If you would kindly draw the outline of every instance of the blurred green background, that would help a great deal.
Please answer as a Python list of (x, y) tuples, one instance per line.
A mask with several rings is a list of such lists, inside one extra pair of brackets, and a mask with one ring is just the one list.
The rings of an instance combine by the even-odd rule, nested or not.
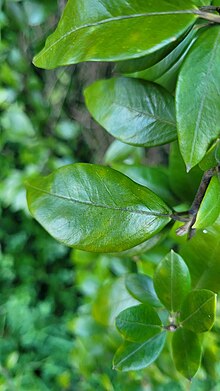
[[(96, 79), (110, 74), (112, 67), (108, 64), (85, 64), (49, 71), (34, 68), (31, 62), (33, 56), (42, 46), (47, 35), (53, 30), (62, 11), (65, 1), (46, 0), (0, 0), (0, 27), (1, 31), (0, 54), (0, 225), (0, 391), (63, 391), (68, 390), (97, 391), (150, 391), (180, 391), (189, 386), (175, 371), (167, 348), (156, 364), (141, 372), (119, 373), (111, 369), (111, 361), (121, 339), (114, 327), (114, 317), (124, 306), (132, 303), (133, 299), (124, 286), (124, 275), (129, 272), (142, 271), (151, 275), (156, 264), (169, 249), (169, 239), (145, 255), (137, 257), (92, 254), (68, 249), (54, 241), (28, 214), (25, 196), (25, 180), (38, 173), (46, 174), (63, 165), (80, 161), (98, 163), (116, 160), (136, 163), (145, 160), (143, 150), (121, 145), (117, 143), (105, 153), (112, 139), (91, 120), (84, 106), (81, 89)], [(212, 365), (219, 351), (217, 341), (211, 340), (214, 352), (209, 349), (206, 370), (210, 372), (210, 378), (202, 369), (191, 390), (218, 390), (218, 378)], [(166, 149), (161, 148), (159, 155), (156, 148), (150, 159), (161, 162), (166, 154)]]

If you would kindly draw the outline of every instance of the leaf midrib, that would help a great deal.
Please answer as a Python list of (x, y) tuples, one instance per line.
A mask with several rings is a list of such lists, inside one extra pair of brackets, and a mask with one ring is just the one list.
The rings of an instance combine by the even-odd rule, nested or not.
[(212, 296), (204, 302), (192, 313), (186, 318), (182, 321), (181, 322), (182, 325), (187, 321), (197, 314), (199, 311), (211, 301), (216, 297), (214, 296)]
[(58, 44), (69, 36), (77, 31), (82, 30), (86, 28), (97, 26), (104, 24), (122, 20), (133, 19), (142, 17), (161, 16), (171, 15), (184, 14), (196, 15), (197, 14), (196, 9), (192, 9), (190, 10), (182, 10), (157, 12), (145, 13), (129, 15), (122, 15), (98, 21), (92, 23), (88, 23), (70, 30), (63, 35), (57, 40), (47, 48), (46, 48), (35, 57), (35, 61), (37, 60), (43, 55), (53, 48), (53, 46), (57, 45)]
[(52, 197), (54, 197), (65, 200), (70, 202), (77, 203), (85, 205), (89, 205), (94, 207), (107, 209), (120, 211), (125, 212), (133, 213), (143, 215), (163, 217), (170, 217), (170, 213), (163, 213), (152, 211), (146, 212), (148, 211), (140, 210), (136, 210), (124, 207), (117, 207), (106, 205), (95, 203), (90, 202), (92, 201), (84, 201), (62, 195), (56, 193), (52, 193), (43, 189), (37, 187), (30, 184), (26, 185), (32, 189), (48, 195)]

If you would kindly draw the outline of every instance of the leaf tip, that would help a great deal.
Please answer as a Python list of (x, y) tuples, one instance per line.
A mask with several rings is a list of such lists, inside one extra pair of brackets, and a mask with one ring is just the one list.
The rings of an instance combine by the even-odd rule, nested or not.
[(186, 172), (189, 173), (190, 169), (191, 171), (192, 165), (191, 164), (187, 164), (186, 167)]

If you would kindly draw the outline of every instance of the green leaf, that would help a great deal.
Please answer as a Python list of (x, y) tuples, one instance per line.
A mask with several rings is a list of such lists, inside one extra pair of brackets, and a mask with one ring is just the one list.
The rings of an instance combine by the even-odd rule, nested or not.
[(165, 342), (166, 336), (166, 331), (156, 335), (150, 339), (141, 343), (136, 343), (125, 341), (123, 345), (120, 346), (116, 353), (114, 357), (113, 364), (113, 368), (119, 370), (124, 371), (137, 370), (145, 368), (155, 361), (161, 352), (163, 348)]
[(129, 161), (137, 161), (137, 162), (142, 160), (144, 154), (144, 150), (143, 148), (139, 148), (123, 143), (122, 142), (118, 140), (114, 140), (109, 147), (105, 153), (104, 160), (105, 163), (111, 165), (111, 163), (123, 161), (129, 158)]
[(113, 79), (97, 81), (87, 88), (85, 92), (86, 105), (93, 116), (111, 135), (125, 143), (138, 146), (153, 146), (168, 143), (176, 138), (175, 107), (173, 96), (161, 87), (149, 82), (127, 78), (113, 78)]
[(219, 156), (218, 157), (220, 150), (220, 140), (218, 139), (211, 147), (206, 154), (200, 163), (199, 166), (203, 171), (205, 171), (215, 167), (220, 163)]
[(202, 351), (201, 346), (199, 339), (197, 335), (191, 331), (184, 329), (179, 329), (174, 332), (172, 340), (172, 351), (174, 363), (178, 371), (185, 377), (190, 380), (194, 377), (200, 366), (201, 360)]
[(157, 294), (160, 300), (169, 311), (174, 312), (179, 310), (181, 306), (183, 300), (189, 291), (191, 283), (189, 271), (187, 266), (181, 256), (177, 254), (172, 250), (159, 264), (155, 272), (154, 277), (154, 286)]
[(157, 62), (153, 65), (149, 67), (145, 67), (147, 68), (138, 72), (136, 69), (134, 73), (124, 72), (130, 77), (138, 78), (150, 81), (154, 81), (158, 79), (168, 71), (177, 62), (179, 58), (181, 58), (186, 51), (186, 50), (194, 40), (195, 39), (196, 31), (195, 29), (192, 29), (180, 43), (172, 50), (165, 56), (164, 56)]
[(195, 225), (194, 223), (193, 228), (202, 229), (207, 227), (211, 225), (215, 222), (218, 217), (220, 213), (220, 181), (218, 176), (214, 176), (211, 180), (201, 204), (197, 215)]
[(185, 203), (188, 202), (190, 206), (191, 202), (192, 203), (199, 186), (203, 173), (198, 167), (194, 167), (189, 173), (186, 172), (185, 165), (179, 150), (178, 144), (175, 141), (171, 146), (169, 158), (169, 172), (170, 186), (174, 194), (179, 197), (179, 199)]
[(94, 301), (92, 312), (93, 312), (93, 316), (97, 322), (106, 326), (113, 326), (115, 323), (115, 319), (119, 313), (129, 307), (135, 306), (139, 304), (138, 301), (133, 298), (128, 291), (125, 286), (125, 281), (124, 276), (113, 281), (108, 281), (103, 284), (100, 288)]
[(219, 136), (220, 132), (219, 115), (220, 117), (220, 103), (218, 86), (220, 82), (220, 70), (218, 65), (218, 61), (220, 54), (220, 31), (219, 26), (214, 26), (205, 31), (200, 36), (188, 53), (183, 66), (181, 69), (177, 85), (176, 99), (177, 103), (177, 112), (178, 134), (180, 149), (188, 171), (202, 160), (210, 144)]
[(199, 289), (193, 291), (188, 294), (183, 303), (181, 308), (180, 315), (180, 319), (182, 327), (186, 328), (196, 333), (199, 333), (207, 331), (211, 329), (213, 325), (215, 320), (216, 306), (216, 294), (209, 290), (203, 289)]
[(178, 39), (195, 21), (198, 16), (183, 12), (175, 14), (176, 11), (188, 10), (192, 8), (192, 14), (196, 7), (188, 0), (178, 0), (174, 3), (170, 0), (160, 0), (159, 4), (149, 1), (129, 0), (125, 2), (124, 0), (118, 0), (117, 4), (112, 0), (101, 0), (69, 0), (56, 30), (47, 40), (44, 48), (34, 59), (34, 64), (39, 67), (49, 69), (63, 65), (73, 64), (85, 61), (116, 61), (137, 58), (156, 51), (167, 46), (172, 42)]
[(127, 340), (134, 342), (142, 342), (147, 340), (151, 338), (162, 331), (162, 325), (161, 321), (156, 312), (150, 305), (146, 304), (139, 304), (141, 305), (131, 307), (126, 309), (119, 314), (116, 319), (116, 326), (118, 330), (123, 336)]
[(126, 287), (130, 294), (135, 298), (141, 302), (146, 304), (147, 303), (152, 304), (150, 305), (158, 307), (162, 306), (156, 294), (153, 283), (152, 279), (144, 274), (131, 273), (126, 276), (125, 282), (126, 286)]
[(220, 291), (220, 281), (219, 277), (220, 273), (220, 264), (219, 260), (220, 246), (220, 219), (218, 219), (213, 225), (202, 231), (198, 231), (194, 237), (189, 241), (185, 242), (180, 248), (180, 252), (186, 261), (189, 268), (192, 280), (193, 287), (198, 288), (202, 288), (209, 289), (216, 292)]
[(99, 252), (106, 252), (121, 251), (132, 247), (144, 241), (162, 229), (170, 220), (169, 216), (170, 210), (162, 200), (147, 188), (137, 184), (122, 174), (110, 168), (96, 165), (78, 163), (62, 167), (46, 177), (34, 179), (27, 184), (27, 198), (30, 211), (37, 221), (57, 240), (69, 246), (88, 251)]

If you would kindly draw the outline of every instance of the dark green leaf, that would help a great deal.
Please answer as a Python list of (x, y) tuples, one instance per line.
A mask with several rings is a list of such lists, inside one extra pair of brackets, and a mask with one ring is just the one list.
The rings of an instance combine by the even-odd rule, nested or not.
[(201, 204), (197, 215), (195, 225), (194, 223), (193, 228), (202, 229), (207, 227), (211, 225), (215, 222), (218, 217), (220, 213), (220, 181), (218, 176), (214, 176), (211, 180)]
[(86, 105), (93, 116), (108, 132), (116, 138), (126, 143), (138, 146), (153, 146), (168, 143), (176, 138), (175, 110), (174, 97), (164, 89), (152, 83), (144, 81), (127, 78), (113, 78), (113, 79), (97, 81), (87, 88), (85, 92)]
[(166, 331), (156, 335), (150, 339), (144, 342), (140, 343), (136, 343), (125, 341), (123, 345), (120, 346), (116, 353), (114, 357), (113, 364), (113, 368), (119, 370), (125, 371), (136, 370), (142, 369), (147, 367), (157, 359), (163, 348), (165, 342), (166, 336)]
[(122, 174), (110, 168), (88, 164), (74, 164), (59, 169), (48, 176), (30, 181), (27, 185), (27, 195), (28, 203), (31, 213), (42, 226), (54, 237), (59, 241), (69, 246), (88, 251), (103, 252), (121, 251), (132, 247), (144, 241), (162, 229), (169, 221), (169, 209), (162, 200), (148, 189), (135, 183)]
[(218, 61), (220, 54), (220, 31), (219, 26), (215, 26), (203, 32), (188, 53), (185, 61), (180, 73), (177, 86), (177, 111), (178, 135), (181, 152), (187, 167), (188, 171), (202, 160), (209, 146), (220, 134), (220, 126), (219, 122), (220, 110), (219, 90), (218, 86), (220, 82), (220, 69), (218, 65)]
[(215, 320), (216, 308), (216, 294), (211, 291), (203, 289), (199, 289), (193, 291), (188, 294), (182, 305), (180, 313), (180, 320), (183, 327), (188, 329), (196, 333), (199, 333), (207, 331), (212, 328)]
[(175, 11), (195, 9), (190, 0), (178, 0), (174, 3), (170, 0), (160, 0), (160, 2), (155, 3), (151, 1), (129, 0), (125, 2), (124, 0), (118, 0), (116, 5), (115, 1), (104, 0), (69, 0), (59, 24), (56, 30), (47, 40), (44, 49), (33, 59), (36, 66), (49, 69), (62, 65), (72, 64), (84, 61), (116, 61), (141, 57), (147, 54), (153, 53), (168, 45), (179, 38), (196, 20), (196, 15), (183, 13), (175, 14)]
[(200, 366), (201, 360), (202, 351), (201, 346), (199, 339), (197, 335), (191, 331), (185, 329), (181, 329), (176, 330), (173, 336), (172, 341), (172, 349), (173, 359), (177, 370), (185, 377), (190, 380), (194, 377)]
[(197, 191), (199, 185), (202, 177), (203, 173), (198, 167), (193, 168), (187, 175), (185, 165), (179, 150), (178, 144), (176, 143), (172, 143), (170, 151), (169, 160), (170, 185), (170, 186), (174, 194), (176, 194), (179, 198), (181, 200), (185, 203), (187, 202), (191, 204)]
[(180, 43), (172, 50), (165, 56), (153, 65), (149, 67), (145, 67), (148, 68), (141, 71), (139, 71), (135, 70), (135, 73), (133, 73), (125, 72), (127, 73), (129, 77), (133, 77), (151, 81), (154, 81), (158, 79), (164, 75), (169, 69), (175, 65), (177, 61), (181, 58), (186, 51), (186, 50), (190, 45), (190, 43), (194, 42), (196, 31), (195, 29), (192, 29)]
[(154, 277), (154, 286), (157, 294), (160, 300), (165, 306), (169, 310), (172, 312), (175, 312), (179, 310), (183, 300), (189, 291), (191, 282), (188, 268), (181, 256), (177, 254), (172, 250), (159, 264), (155, 272)]
[(131, 307), (126, 309), (119, 314), (116, 319), (116, 326), (118, 330), (123, 336), (127, 340), (134, 342), (142, 342), (147, 340), (151, 338), (162, 331), (162, 325), (161, 321), (156, 312), (150, 305), (146, 304), (139, 304), (141, 305)]
[(161, 304), (156, 294), (153, 283), (152, 279), (144, 274), (131, 273), (126, 276), (125, 282), (126, 286), (126, 287), (129, 292), (132, 296), (138, 300), (143, 303), (148, 303), (152, 305), (160, 308)]

